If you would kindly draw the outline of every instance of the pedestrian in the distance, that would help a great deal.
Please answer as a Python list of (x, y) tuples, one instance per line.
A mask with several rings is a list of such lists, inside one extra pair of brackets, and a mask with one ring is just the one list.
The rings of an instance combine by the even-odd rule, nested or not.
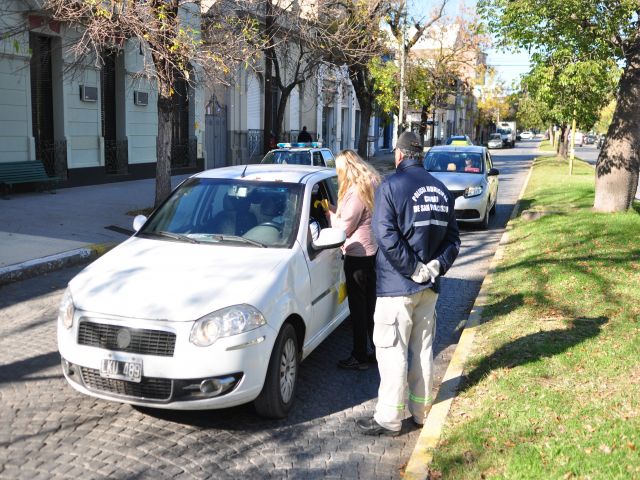
[(346, 232), (347, 238), (342, 248), (344, 255), (344, 267), (351, 322), (353, 327), (353, 348), (350, 357), (338, 361), (338, 367), (346, 369), (366, 370), (371, 362), (375, 362), (375, 354), (373, 350), (373, 318), (376, 300), (376, 287), (375, 258), (377, 247), (371, 226), (375, 191), (380, 182), (380, 176), (373, 168), (363, 161), (354, 150), (344, 150), (338, 154), (335, 160), (339, 184), (338, 203), (335, 213), (330, 209), (327, 213), (332, 226), (341, 228)]
[(422, 159), (422, 143), (413, 132), (404, 132), (398, 138), (395, 153), (396, 172), (386, 178), (376, 192), (374, 209), (373, 230), (379, 248), (376, 259), (377, 295), (373, 336), (381, 379), (375, 412), (372, 417), (357, 419), (357, 425), (362, 433), (369, 435), (396, 435), (400, 432), (405, 410), (405, 398), (415, 423), (423, 425), (425, 415), (425, 406), (431, 402), (433, 360), (432, 345), (435, 329), (435, 307), (438, 296), (440, 276), (445, 274), (458, 255), (460, 244), (458, 227), (455, 219), (454, 198), (444, 185), (424, 169)]
[(306, 126), (303, 126), (302, 131), (299, 132), (297, 140), (300, 143), (308, 143), (312, 142), (312, 138), (308, 131)]

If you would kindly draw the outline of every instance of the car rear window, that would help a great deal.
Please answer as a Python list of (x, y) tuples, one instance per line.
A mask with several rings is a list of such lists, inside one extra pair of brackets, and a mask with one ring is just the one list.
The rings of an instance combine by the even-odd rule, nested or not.
[(427, 171), (434, 172), (447, 172), (470, 173), (483, 173), (483, 167), (482, 154), (473, 152), (455, 152), (439, 151), (437, 152), (429, 151), (425, 157), (424, 166)]

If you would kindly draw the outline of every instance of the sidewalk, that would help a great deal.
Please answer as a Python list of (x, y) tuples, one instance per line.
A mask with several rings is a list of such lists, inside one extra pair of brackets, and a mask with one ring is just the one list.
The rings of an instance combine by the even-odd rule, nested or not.
[[(132, 232), (133, 216), (126, 215), (129, 211), (152, 207), (155, 194), (155, 178), (125, 182), (60, 189), (54, 195), (48, 192), (14, 193), (9, 199), (0, 199), (0, 285), (13, 281), (49, 271), (95, 256), (106, 247), (124, 241)], [(369, 158), (369, 162), (383, 175), (394, 170), (393, 153)], [(186, 175), (172, 177), (172, 185), (176, 186)]]
[[(133, 217), (125, 214), (129, 211), (153, 206), (155, 191), (155, 178), (125, 182), (60, 189), (54, 195), (48, 192), (14, 193), (9, 199), (0, 199), (0, 284), (28, 276), (27, 271), (35, 269), (37, 273), (51, 270), (90, 256), (92, 251), (103, 246), (122, 242), (132, 230)], [(172, 177), (172, 186), (177, 185), (186, 175)]]

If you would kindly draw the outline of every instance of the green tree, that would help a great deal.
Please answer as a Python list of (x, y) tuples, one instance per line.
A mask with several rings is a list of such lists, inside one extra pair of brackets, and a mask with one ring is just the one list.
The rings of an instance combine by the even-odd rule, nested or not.
[(614, 112), (616, 107), (616, 103), (614, 99), (600, 111), (599, 119), (594, 126), (594, 130), (599, 134), (606, 133), (612, 121)]
[[(533, 0), (480, 0), (479, 7), (502, 46), (510, 46), (537, 52), (550, 58), (559, 50), (570, 52), (569, 58), (574, 64), (563, 63), (562, 68), (581, 74), (590, 70), (607, 69), (607, 62), (620, 62), (624, 67), (617, 87), (617, 103), (604, 145), (599, 155), (596, 166), (596, 191), (594, 208), (599, 211), (623, 211), (630, 207), (637, 187), (640, 162), (640, 59), (640, 7), (636, 0), (548, 0), (543, 3)], [(593, 116), (593, 102), (587, 100), (588, 108), (581, 108), (582, 98), (578, 97), (572, 106), (569, 100), (564, 108), (580, 110), (579, 119), (586, 113)], [(554, 84), (564, 88), (563, 83), (559, 81)], [(570, 80), (567, 72), (563, 80)], [(560, 107), (558, 113), (565, 114)]]
[(518, 99), (516, 117), (517, 124), (521, 126), (524, 129), (544, 130), (548, 124), (547, 115), (547, 106), (533, 97), (527, 92), (520, 92), (520, 95)]
[(561, 133), (561, 141), (558, 145), (559, 154), (566, 159), (568, 150), (568, 129), (574, 119), (578, 128), (588, 130), (595, 124), (601, 109), (613, 95), (618, 76), (618, 68), (612, 60), (605, 61), (583, 60), (575, 59), (567, 49), (558, 49), (550, 54), (533, 56), (533, 66), (529, 74), (524, 77), (522, 81), (531, 96), (545, 108), (545, 116), (550, 122), (559, 126)]

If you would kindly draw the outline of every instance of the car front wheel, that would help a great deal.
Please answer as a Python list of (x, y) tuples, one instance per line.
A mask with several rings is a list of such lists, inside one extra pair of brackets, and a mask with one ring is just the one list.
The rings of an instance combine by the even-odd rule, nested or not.
[(485, 214), (480, 224), (480, 228), (483, 230), (487, 230), (489, 228), (490, 214), (490, 210), (489, 203), (488, 203), (485, 209)]
[(282, 328), (277, 338), (271, 355), (263, 388), (260, 394), (254, 402), (255, 408), (259, 415), (270, 418), (285, 418), (293, 405), (298, 374), (298, 341), (294, 327), (287, 322)]

